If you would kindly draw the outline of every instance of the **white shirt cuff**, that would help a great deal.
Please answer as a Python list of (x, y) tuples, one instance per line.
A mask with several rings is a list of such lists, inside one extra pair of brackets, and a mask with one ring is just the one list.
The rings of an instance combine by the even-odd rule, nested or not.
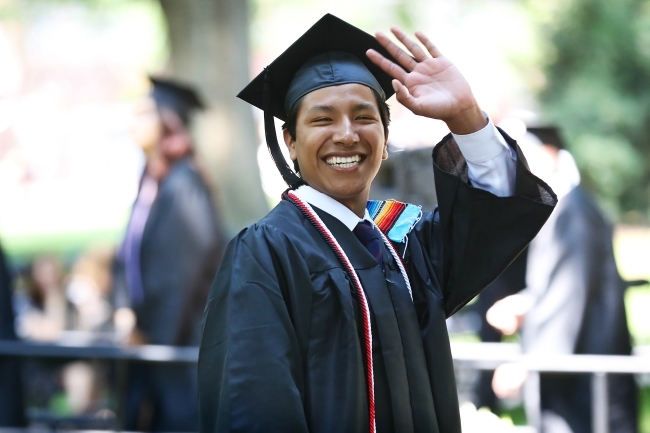
[(505, 140), (498, 131), (490, 118), (486, 116), (488, 120), (488, 124), (482, 129), (473, 133), (464, 135), (452, 134), (461, 152), (467, 161), (473, 163), (483, 163), (494, 158), (504, 150), (504, 147), (510, 151), (509, 147)]
[(509, 146), (487, 115), (488, 123), (484, 128), (471, 134), (463, 135), (452, 134), (467, 163), (468, 176), (472, 186), (488, 191), (498, 196), (503, 197), (512, 195), (515, 183), (517, 154)]

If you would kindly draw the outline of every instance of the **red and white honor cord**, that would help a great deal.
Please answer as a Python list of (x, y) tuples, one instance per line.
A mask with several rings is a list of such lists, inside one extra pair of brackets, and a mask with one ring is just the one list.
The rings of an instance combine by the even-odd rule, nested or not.
[(310, 205), (301, 199), (290, 190), (287, 194), (293, 203), (302, 211), (305, 216), (319, 232), (323, 238), (328, 244), (341, 263), (352, 282), (357, 294), (363, 318), (363, 327), (365, 344), (367, 384), (369, 417), (369, 433), (376, 433), (375, 412), (374, 383), (374, 377), (372, 347), (372, 338), (369, 305), (360, 281), (349, 259), (335, 238)]

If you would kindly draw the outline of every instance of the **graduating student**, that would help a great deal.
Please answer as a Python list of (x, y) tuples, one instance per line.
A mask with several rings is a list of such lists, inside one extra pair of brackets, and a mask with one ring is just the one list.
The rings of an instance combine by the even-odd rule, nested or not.
[[(192, 114), (203, 106), (194, 89), (174, 81), (152, 78), (152, 93), (143, 102), (132, 132), (146, 154), (146, 165), (116, 268), (117, 293), (123, 296), (118, 306), (129, 306), (136, 315), (136, 327), (130, 339), (134, 344), (183, 345), (198, 345), (200, 337), (200, 322), (210, 282), (204, 283), (202, 276), (209, 268), (213, 275), (218, 265), (221, 234), (210, 190), (195, 162), (189, 127)], [(195, 369), (190, 366), (142, 366), (134, 365), (130, 375), (129, 399), (126, 429), (148, 429), (160, 431), (192, 431), (198, 428), (197, 390)]]
[[(278, 167), (290, 187), (281, 201), (264, 219), (242, 231), (228, 246), (207, 301), (199, 361), (200, 424), (202, 432), (460, 432), (458, 401), (445, 319), (471, 299), (506, 267), (535, 235), (553, 209), (555, 193), (529, 172), (516, 144), (485, 118), (460, 72), (420, 33), (416, 34), (430, 54), (396, 28), (392, 32), (410, 50), (411, 56), (380, 34), (375, 38), (331, 15), (326, 15), (246, 87), (238, 96), (264, 110), (267, 142)], [(398, 101), (417, 114), (445, 121), (452, 131), (433, 152), (439, 207), (423, 214), (417, 206), (390, 201), (368, 202), (369, 186), (386, 156), (389, 115), (386, 101), (396, 87)], [(283, 135), (296, 171), (291, 170), (280, 152), (273, 124), (273, 116), (285, 121)]]

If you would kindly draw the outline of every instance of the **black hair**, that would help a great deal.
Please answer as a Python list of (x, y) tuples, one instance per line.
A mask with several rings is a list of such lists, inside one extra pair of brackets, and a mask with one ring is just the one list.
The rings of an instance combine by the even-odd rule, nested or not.
[[(297, 100), (287, 114), (287, 118), (285, 122), (282, 126), (282, 129), (288, 131), (291, 138), (295, 141), (296, 137), (297, 117), (301, 107), (304, 97), (304, 96)], [(371, 89), (377, 103), (381, 120), (383, 127), (385, 136), (388, 136), (388, 130), (391, 118), (390, 117), (390, 107), (380, 96), (374, 89)], [(297, 160), (293, 161), (294, 169), (298, 174), (300, 172)]]

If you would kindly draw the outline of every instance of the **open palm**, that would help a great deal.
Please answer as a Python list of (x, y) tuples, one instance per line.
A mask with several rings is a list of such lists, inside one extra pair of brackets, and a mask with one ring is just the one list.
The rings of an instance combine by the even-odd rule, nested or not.
[(414, 41), (394, 26), (391, 31), (410, 52), (412, 56), (408, 54), (391, 41), (388, 37), (381, 33), (376, 34), (377, 39), (395, 59), (399, 64), (389, 60), (374, 50), (368, 50), (367, 54), (370, 59), (387, 73), (394, 78), (393, 85), (395, 87), (397, 100), (416, 114), (449, 122), (469, 114), (477, 118), (472, 120), (482, 121), (484, 126), (485, 122), (476, 102), (469, 85), (458, 69), (445, 57), (441, 53), (425, 35), (420, 32), (416, 32), (416, 36), (429, 52), (430, 56)]

